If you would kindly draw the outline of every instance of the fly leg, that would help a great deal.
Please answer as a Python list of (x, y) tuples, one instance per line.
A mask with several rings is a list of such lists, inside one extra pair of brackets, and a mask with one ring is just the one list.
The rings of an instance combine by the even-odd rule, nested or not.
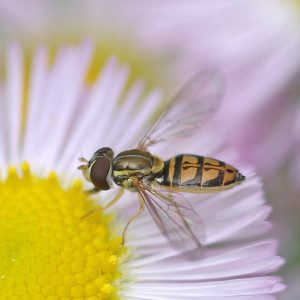
[(140, 197), (139, 199), (139, 203), (140, 207), (138, 212), (134, 215), (131, 218), (127, 223), (123, 231), (122, 236), (122, 244), (125, 244), (125, 236), (128, 228), (131, 223), (144, 211), (144, 203), (142, 199)]
[(100, 208), (95, 208), (89, 211), (83, 215), (80, 219), (81, 220), (85, 219), (87, 217), (93, 213), (100, 210), (102, 208), (98, 207)]
[(104, 206), (104, 209), (107, 209), (114, 205), (123, 195), (125, 190), (124, 188), (121, 188), (117, 194), (109, 203)]
[[(106, 209), (110, 207), (114, 204), (121, 198), (124, 193), (124, 188), (121, 188), (117, 194), (108, 204), (104, 206), (104, 209)], [(91, 214), (103, 208), (101, 207), (97, 207), (99, 208), (95, 208), (89, 211), (80, 218), (81, 220), (85, 218)], [(85, 192), (86, 193), (90, 195), (95, 193), (99, 191), (99, 189), (95, 188)]]
[(95, 187), (94, 188), (84, 191), (84, 193), (88, 195), (92, 195), (100, 191), (101, 190)]
[[(98, 188), (94, 187), (94, 188), (84, 191), (84, 193), (88, 195), (92, 195), (100, 191)], [(100, 209), (101, 208), (97, 208), (93, 209), (89, 211), (80, 218), (80, 220), (84, 219), (85, 218), (96, 211)]]

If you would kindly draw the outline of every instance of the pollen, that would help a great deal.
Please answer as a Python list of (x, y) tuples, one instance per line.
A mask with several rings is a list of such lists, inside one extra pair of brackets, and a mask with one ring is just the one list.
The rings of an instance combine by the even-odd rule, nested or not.
[(81, 217), (94, 208), (95, 204), (82, 190), (81, 181), (75, 181), (73, 185), (68, 188), (63, 188), (55, 173), (51, 172), (47, 178), (42, 178), (32, 174), (28, 165), (24, 162), (21, 173), (16, 168), (10, 167), (6, 178), (0, 181), (0, 299), (118, 299), (118, 289), (122, 275), (120, 268), (123, 254), (127, 251), (121, 242), (121, 238), (112, 234), (113, 222), (113, 216), (105, 213), (99, 209), (87, 217)]

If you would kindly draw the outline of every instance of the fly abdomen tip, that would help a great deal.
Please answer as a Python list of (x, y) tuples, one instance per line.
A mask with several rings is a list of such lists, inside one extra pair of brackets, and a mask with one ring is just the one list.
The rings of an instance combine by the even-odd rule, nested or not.
[(245, 180), (247, 178), (245, 176), (240, 173), (238, 173), (237, 180), (239, 182), (241, 182)]

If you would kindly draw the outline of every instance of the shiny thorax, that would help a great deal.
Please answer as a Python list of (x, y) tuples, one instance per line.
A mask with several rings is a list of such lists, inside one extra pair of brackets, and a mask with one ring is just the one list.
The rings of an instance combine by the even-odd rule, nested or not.
[(149, 180), (155, 177), (155, 175), (160, 174), (163, 170), (164, 166), (164, 162), (159, 158), (153, 155), (146, 151), (135, 149), (119, 153), (113, 160), (112, 164), (113, 168), (112, 176), (115, 183), (128, 189), (132, 191), (136, 191), (136, 189), (132, 183), (133, 177), (136, 177), (140, 179), (147, 179)]

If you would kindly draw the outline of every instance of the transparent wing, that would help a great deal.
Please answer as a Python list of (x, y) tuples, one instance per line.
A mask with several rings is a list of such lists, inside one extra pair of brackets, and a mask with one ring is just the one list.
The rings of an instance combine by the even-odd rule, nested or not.
[(170, 142), (173, 140), (192, 135), (196, 129), (201, 127), (212, 115), (218, 107), (221, 99), (223, 82), (219, 73), (212, 71), (206, 71), (197, 74), (189, 81), (182, 88), (170, 101), (167, 106), (163, 109), (160, 115), (141, 140), (138, 145), (138, 149), (145, 150), (154, 145), (166, 142)]
[(185, 198), (182, 194), (168, 191), (163, 189), (159, 190), (143, 182), (139, 182), (138, 189), (141, 196), (153, 219), (160, 230), (173, 246), (182, 250), (187, 253), (192, 250), (202, 248), (204, 240), (204, 229), (200, 217)]

